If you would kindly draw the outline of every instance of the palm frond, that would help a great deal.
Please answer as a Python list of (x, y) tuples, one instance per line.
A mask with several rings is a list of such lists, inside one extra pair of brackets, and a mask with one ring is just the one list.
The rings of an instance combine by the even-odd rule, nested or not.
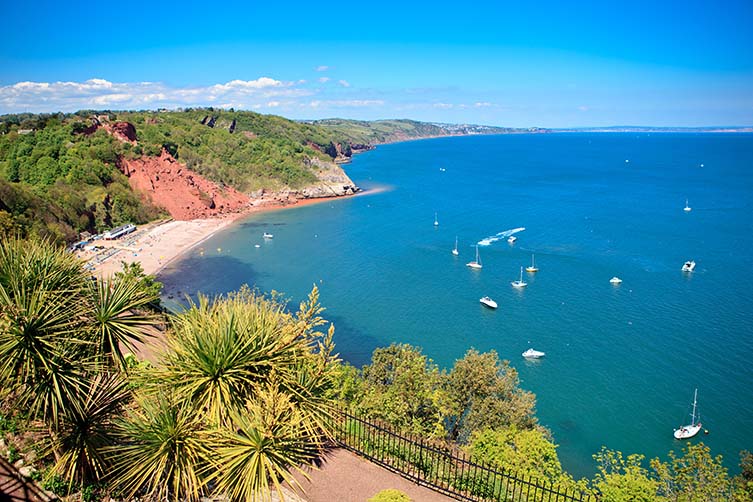
[(105, 454), (106, 449), (116, 444), (111, 421), (121, 412), (131, 396), (126, 383), (118, 374), (100, 374), (92, 378), (82, 397), (83, 401), (78, 406), (66, 408), (61, 425), (49, 442), (47, 451), (58, 452), (58, 460), (51, 470), (51, 474), (58, 474), (69, 480), (69, 484), (95, 482), (103, 479), (108, 471), (108, 460)]
[(142, 288), (138, 281), (127, 276), (110, 281), (99, 280), (91, 287), (92, 302), (93, 334), (98, 354), (106, 358), (122, 370), (126, 370), (127, 366), (124, 358), (123, 347), (134, 352), (134, 343), (141, 343), (146, 338), (152, 336), (156, 322), (156, 316), (146, 307), (156, 300), (155, 296)]
[(308, 417), (297, 408), (287, 395), (279, 391), (273, 384), (257, 391), (257, 400), (250, 402), (245, 413), (233, 414), (233, 429), (224, 429), (216, 457), (219, 467), (213, 477), (217, 484), (217, 491), (232, 500), (270, 501), (273, 489), (281, 494), (281, 486), (283, 482), (296, 489), (302, 489), (293, 473), (307, 478), (307, 473), (298, 466), (312, 460), (318, 455), (322, 446), (318, 436), (309, 434), (311, 427)]
[(197, 500), (206, 492), (207, 474), (210, 470), (212, 454), (210, 447), (215, 441), (212, 433), (207, 431), (200, 415), (163, 395), (139, 400), (139, 407), (131, 412), (126, 418), (117, 422), (115, 432), (119, 444), (107, 449), (109, 459), (112, 464), (111, 477), (113, 487), (124, 492), (128, 500), (140, 493), (161, 500)]

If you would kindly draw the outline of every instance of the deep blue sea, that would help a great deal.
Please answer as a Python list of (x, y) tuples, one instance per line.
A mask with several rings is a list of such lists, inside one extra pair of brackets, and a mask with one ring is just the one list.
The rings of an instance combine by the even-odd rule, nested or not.
[[(357, 156), (345, 171), (367, 192), (360, 196), (253, 216), (202, 244), (160, 274), (170, 291), (218, 293), (234, 290), (246, 282), (264, 291), (283, 291), (294, 308), (316, 283), (328, 318), (335, 323), (337, 347), (343, 358), (357, 365), (367, 363), (374, 348), (399, 341), (417, 345), (439, 365), (449, 367), (471, 347), (484, 351), (494, 349), (518, 369), (522, 386), (536, 394), (539, 420), (553, 432), (564, 467), (577, 476), (594, 474), (592, 455), (602, 446), (664, 459), (669, 450), (679, 451), (684, 444), (672, 438), (673, 429), (688, 422), (694, 388), (698, 389), (699, 413), (709, 434), (698, 436), (736, 473), (740, 449), (753, 450), (753, 135), (715, 134), (534, 134), (445, 138), (386, 145)], [(464, 265), (474, 257), (475, 242), (523, 226), (514, 245), (503, 238), (479, 249), (484, 269), (475, 272)], [(539, 273), (523, 275), (529, 287), (517, 291), (510, 285), (534, 253)], [(545, 358), (532, 364), (520, 356), (529, 346), (547, 353)], [(496, 311), (486, 310), (477, 300), (487, 294), (500, 304)], [(691, 258), (697, 263), (694, 273), (683, 273), (680, 267)], [(616, 274), (625, 282), (615, 287), (608, 280)], [(451, 255), (456, 235), (461, 256)], [(272, 241), (261, 238), (264, 231), (274, 233)], [(693, 211), (682, 211), (687, 198)]]

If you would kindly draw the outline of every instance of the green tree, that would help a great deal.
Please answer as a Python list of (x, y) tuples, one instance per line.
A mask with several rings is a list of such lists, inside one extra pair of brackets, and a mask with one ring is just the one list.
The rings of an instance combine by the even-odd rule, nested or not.
[(364, 394), (360, 409), (370, 417), (383, 420), (397, 427), (401, 430), (430, 437), (445, 437), (442, 409), (443, 394), (442, 387), (443, 375), (435, 364), (417, 348), (406, 344), (393, 344), (388, 347), (376, 349), (373, 353), (371, 363), (362, 369)]
[(735, 477), (733, 481), (735, 486), (735, 500), (741, 502), (753, 500), (753, 455), (750, 451), (743, 450), (740, 454), (741, 459), (740, 464), (741, 471), (739, 475)]
[(651, 477), (650, 473), (643, 465), (644, 456), (635, 453), (624, 458), (621, 452), (612, 450), (602, 447), (601, 451), (593, 456), (597, 463), (598, 471), (593, 481), (592, 485), (604, 502), (658, 502), (666, 500), (657, 494), (659, 482)]
[(727, 500), (730, 494), (731, 486), (727, 471), (723, 466), (721, 456), (712, 457), (709, 448), (702, 443), (695, 444), (689, 443), (683, 450), (683, 456), (677, 457), (673, 451), (669, 452), (670, 462), (662, 462), (657, 459), (651, 460), (651, 466), (656, 473), (659, 483), (658, 493), (669, 501), (676, 502), (715, 501)]
[(446, 383), (448, 409), (449, 439), (465, 442), (473, 431), (513, 425), (521, 429), (533, 428), (536, 424), (535, 409), (535, 395), (520, 388), (517, 372), (507, 361), (501, 361), (495, 351), (480, 353), (474, 349), (470, 349), (463, 358), (456, 361), (450, 373)]
[(471, 435), (469, 450), (474, 461), (489, 464), (514, 474), (522, 474), (554, 483), (560, 482), (564, 474), (556, 451), (557, 446), (548, 439), (544, 431), (537, 429), (518, 429), (515, 425), (493, 430), (489, 429), (475, 432)]

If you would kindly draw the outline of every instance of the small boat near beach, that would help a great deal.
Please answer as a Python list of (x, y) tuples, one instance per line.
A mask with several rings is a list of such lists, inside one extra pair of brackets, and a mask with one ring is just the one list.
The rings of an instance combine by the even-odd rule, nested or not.
[(513, 235), (512, 235), (507, 238), (508, 243), (513, 244), (517, 239), (518, 238)]
[(524, 358), (531, 359), (539, 359), (545, 356), (545, 353), (541, 351), (538, 351), (532, 348), (529, 348), (529, 349), (523, 352), (522, 355)]
[(675, 439), (688, 439), (696, 435), (701, 430), (702, 426), (699, 420), (699, 416), (697, 413), (697, 387), (694, 393), (694, 399), (692, 407), (691, 422), (689, 425), (684, 425), (679, 428), (674, 430), (674, 434)]
[(690, 212), (692, 209), (688, 204), (688, 199), (686, 199), (686, 204), (684, 208), (685, 213), (686, 212)]
[(498, 304), (488, 296), (483, 296), (479, 301), (481, 304), (491, 309), (496, 309), (498, 306)]
[(439, 224), (437, 216), (437, 213), (435, 212), (434, 226), (438, 226)]
[(519, 280), (513, 281), (511, 283), (512, 286), (516, 288), (522, 288), (527, 286), (527, 283), (522, 280), (523, 268), (521, 265), (520, 270), (520, 276)]
[(457, 235), (455, 241), (455, 246), (453, 250), (452, 249), (452, 253), (454, 256), (458, 256), (459, 255), (458, 246), (458, 240)]
[(272, 239), (274, 237), (273, 234), (266, 232), (264, 232), (263, 237), (265, 239)]
[(691, 260), (690, 260), (684, 263), (681, 270), (684, 272), (691, 272), (695, 269), (696, 263), (695, 261)]
[(614, 285), (621, 284), (623, 281), (619, 277), (615, 276), (611, 278), (609, 282)]
[(535, 261), (533, 253), (532, 256), (532, 262), (531, 266), (525, 268), (526, 272), (530, 273), (534, 273), (539, 271), (539, 270), (535, 265)]
[(466, 264), (469, 267), (473, 269), (481, 269), (482, 267), (479, 254), (478, 245), (476, 245), (476, 256), (475, 260)]

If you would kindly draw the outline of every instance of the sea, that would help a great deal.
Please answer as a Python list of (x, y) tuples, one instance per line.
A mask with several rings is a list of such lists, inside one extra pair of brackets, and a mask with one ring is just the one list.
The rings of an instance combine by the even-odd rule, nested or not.
[[(439, 366), (448, 368), (470, 348), (495, 352), (518, 370), (521, 386), (537, 395), (537, 418), (552, 431), (563, 467), (577, 477), (595, 474), (593, 455), (603, 447), (665, 460), (670, 449), (678, 453), (687, 443), (673, 439), (673, 429), (688, 423), (695, 389), (703, 431), (691, 441), (703, 441), (735, 474), (741, 449), (753, 450), (753, 134), (638, 133), (564, 133), (451, 137), (383, 145), (355, 157), (344, 169), (364, 193), (308, 206), (253, 215), (202, 243), (166, 268), (159, 276), (171, 296), (227, 293), (246, 283), (264, 292), (282, 292), (292, 309), (317, 285), (327, 320), (334, 322), (336, 347), (342, 358), (357, 366), (367, 364), (374, 349), (396, 342), (416, 345)], [(519, 290), (510, 286), (534, 255), (538, 273), (522, 273), (528, 287)], [(529, 347), (547, 353), (543, 359), (529, 362), (520, 355)], [(478, 300), (487, 294), (500, 305), (495, 311), (483, 307)], [(482, 270), (469, 269), (478, 242)], [(680, 271), (687, 259), (697, 262), (693, 273)], [(613, 275), (623, 279), (619, 286), (609, 283)], [(459, 256), (451, 254), (457, 237)]]

